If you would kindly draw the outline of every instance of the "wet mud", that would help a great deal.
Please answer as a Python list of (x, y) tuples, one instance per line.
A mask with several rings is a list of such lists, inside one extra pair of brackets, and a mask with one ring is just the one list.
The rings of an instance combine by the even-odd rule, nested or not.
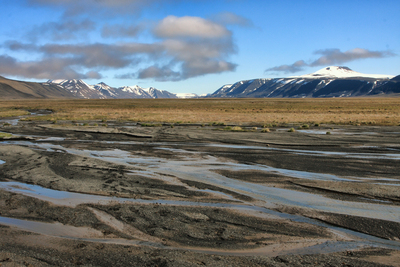
[[(60, 265), (129, 266), (302, 266), (311, 264), (317, 266), (396, 266), (400, 248), (400, 127), (378, 127), (334, 126), (328, 125), (305, 131), (289, 133), (283, 127), (265, 134), (259, 130), (244, 132), (228, 132), (217, 126), (183, 125), (179, 126), (145, 127), (131, 123), (109, 122), (107, 127), (79, 126), (63, 122), (49, 124), (14, 119), (12, 125), (0, 127), (0, 131), (14, 134), (12, 138), (0, 140), (0, 261), (1, 265), (30, 264), (34, 266)], [(328, 130), (335, 134), (320, 134)]]

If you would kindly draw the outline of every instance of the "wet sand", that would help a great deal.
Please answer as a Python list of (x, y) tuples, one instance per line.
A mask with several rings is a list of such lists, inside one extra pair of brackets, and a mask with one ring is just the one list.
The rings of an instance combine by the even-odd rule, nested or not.
[[(222, 126), (181, 125), (156, 127), (142, 127), (136, 123), (108, 122), (108, 127), (78, 126), (65, 122), (52, 123), (19, 121), (16, 117), (12, 125), (0, 127), (0, 131), (15, 134), (12, 138), (0, 140), (0, 263), (5, 266), (25, 265), (40, 266), (55, 265), (128, 266), (301, 266), (305, 265), (326, 266), (395, 266), (400, 256), (400, 127), (372, 127), (324, 125), (307, 130), (289, 133), (287, 128), (275, 128), (264, 134), (259, 127), (256, 131), (238, 132), (224, 131)], [(329, 131), (333, 134), (320, 134)]]

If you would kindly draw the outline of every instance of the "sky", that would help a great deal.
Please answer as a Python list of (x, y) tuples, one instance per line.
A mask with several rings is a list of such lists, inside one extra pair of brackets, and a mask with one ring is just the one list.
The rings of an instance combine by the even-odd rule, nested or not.
[(28, 81), (42, 82), (52, 79), (81, 79), (90, 84), (105, 83), (113, 87), (138, 85), (145, 88), (151, 87), (176, 93), (188, 93), (205, 94), (212, 93), (222, 86), (242, 80), (296, 76), (311, 73), (327, 66), (345, 66), (362, 73), (400, 75), (400, 1), (396, 0), (339, 0), (335, 1), (263, 0), (66, 0), (1, 0), (0, 33), (0, 75), (7, 78)]

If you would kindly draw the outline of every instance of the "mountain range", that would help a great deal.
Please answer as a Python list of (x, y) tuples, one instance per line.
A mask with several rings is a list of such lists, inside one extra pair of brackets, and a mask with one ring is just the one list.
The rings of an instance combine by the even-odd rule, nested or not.
[(48, 98), (52, 99), (61, 98), (103, 99), (139, 98), (177, 98), (177, 95), (163, 90), (159, 90), (153, 87), (147, 88), (142, 88), (136, 85), (134, 86), (127, 86), (116, 88), (109, 86), (105, 83), (101, 83), (94, 85), (90, 85), (81, 80), (49, 80), (44, 83), (27, 82), (8, 79), (0, 76), (0, 94), (3, 99), (44, 99)]
[(94, 85), (90, 85), (85, 82), (81, 80), (76, 80), (50, 80), (43, 84), (46, 85), (55, 85), (60, 88), (68, 91), (73, 94), (76, 98), (95, 99), (111, 99), (134, 98), (177, 98), (176, 95), (167, 91), (157, 89), (152, 87), (148, 88), (143, 88), (137, 85), (133, 86), (125, 86), (116, 88), (108, 85), (102, 82), (98, 84)]
[[(400, 76), (365, 74), (354, 71), (346, 67), (330, 66), (313, 73), (304, 75), (284, 78), (257, 79), (240, 81), (233, 84), (224, 85), (213, 93), (206, 96), (216, 98), (241, 98), (245, 97), (260, 98), (303, 98), (377, 96), (400, 96)], [(52, 99), (65, 98), (98, 99), (149, 98), (187, 98), (200, 97), (195, 94), (174, 94), (167, 91), (154, 88), (143, 88), (137, 85), (133, 86), (112, 87), (102, 82), (92, 86), (81, 80), (49, 80), (43, 83), (27, 82), (8, 79), (0, 76), (0, 93), (1, 99), (43, 99), (48, 98)]]
[(330, 66), (313, 73), (300, 76), (294, 76), (285, 78), (257, 79), (240, 81), (233, 84), (224, 85), (216, 91), (208, 96), (215, 98), (221, 97), (228, 98), (239, 98), (243, 97), (262, 98), (294, 98), (349, 97), (364, 96), (395, 95), (400, 95), (400, 75), (395, 77), (390, 75), (365, 74), (354, 71), (347, 67)]

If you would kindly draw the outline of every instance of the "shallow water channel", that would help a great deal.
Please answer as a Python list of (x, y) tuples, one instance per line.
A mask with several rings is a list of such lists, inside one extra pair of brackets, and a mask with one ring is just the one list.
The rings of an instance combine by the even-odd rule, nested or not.
[[(126, 151), (118, 149), (106, 150), (102, 151), (96, 150), (79, 150), (49, 143), (38, 143), (15, 141), (10, 141), (9, 144), (25, 145), (43, 150), (74, 154), (126, 165), (142, 169), (138, 171), (132, 170), (132, 174), (136, 173), (142, 175), (144, 170), (151, 178), (161, 178), (159, 174), (164, 174), (168, 177), (172, 176), (183, 179), (205, 183), (249, 196), (257, 200), (263, 204), (257, 204), (269, 208), (273, 208), (279, 205), (290, 206), (315, 209), (321, 211), (388, 220), (389, 221), (400, 222), (400, 207), (396, 206), (338, 200), (314, 194), (251, 183), (229, 178), (219, 174), (213, 171), (224, 169), (232, 171), (247, 170), (257, 170), (296, 178), (327, 181), (350, 181), (359, 182), (363, 177), (339, 177), (335, 175), (275, 168), (269, 166), (257, 164), (246, 164), (222, 161), (215, 157), (196, 152), (181, 150), (175, 152), (180, 154), (180, 159), (168, 159), (153, 157), (138, 156)], [(156, 148), (157, 149), (163, 149), (174, 150), (174, 148)]]
[(270, 209), (252, 205), (244, 204), (214, 203), (193, 202), (185, 201), (151, 200), (125, 198), (101, 196), (60, 191), (44, 188), (40, 186), (16, 182), (0, 182), (0, 188), (13, 192), (37, 198), (57, 205), (73, 207), (80, 204), (99, 204), (103, 205), (119, 203), (156, 204), (191, 207), (189, 206), (211, 207), (233, 209), (254, 216), (259, 216), (263, 218), (276, 219), (282, 219), (311, 224), (324, 227), (328, 229), (335, 235), (345, 240), (336, 241), (320, 239), (314, 239), (306, 240), (288, 246), (284, 243), (257, 249), (239, 250), (228, 250), (208, 249), (185, 247), (168, 247), (159, 243), (140, 240), (132, 240), (111, 238), (103, 238), (102, 233), (92, 228), (71, 226), (58, 223), (47, 223), (9, 218), (0, 216), (0, 223), (6, 225), (15, 226), (21, 229), (31, 231), (36, 233), (77, 240), (94, 242), (120, 244), (127, 245), (141, 245), (157, 247), (167, 249), (183, 249), (198, 252), (225, 255), (267, 255), (272, 256), (290, 254), (313, 254), (326, 253), (368, 247), (381, 247), (400, 250), (400, 244), (395, 241), (391, 241), (330, 225), (301, 216), (282, 213)]
[[(289, 253), (312, 253), (331, 252), (367, 246), (376, 246), (400, 249), (400, 242), (386, 240), (334, 226), (300, 216), (281, 213), (273, 210), (282, 207), (291, 207), (339, 214), (343, 214), (400, 223), (400, 206), (395, 205), (389, 201), (385, 201), (373, 203), (360, 201), (349, 201), (330, 198), (322, 195), (288, 189), (273, 187), (266, 184), (257, 184), (227, 177), (216, 172), (217, 170), (236, 171), (254, 170), (266, 173), (299, 179), (303, 179), (315, 181), (341, 181), (357, 183), (371, 183), (367, 177), (342, 177), (337, 175), (279, 168), (261, 164), (248, 164), (235, 162), (209, 155), (204, 152), (193, 151), (198, 146), (204, 146), (240, 149), (248, 151), (254, 150), (277, 151), (306, 156), (331, 156), (363, 160), (368, 159), (379, 159), (400, 160), (400, 154), (392, 153), (354, 153), (275, 148), (251, 146), (213, 144), (188, 144), (194, 149), (189, 150), (183, 149), (179, 143), (157, 143), (145, 144), (155, 150), (172, 152), (177, 156), (173, 159), (153, 156), (144, 156), (134, 152), (121, 149), (113, 149), (103, 150), (71, 148), (64, 138), (51, 137), (30, 141), (11, 141), (1, 142), (0, 145), (16, 145), (53, 152), (74, 154), (133, 167), (130, 174), (145, 176), (166, 181), (170, 183), (180, 184), (180, 179), (204, 183), (253, 198), (256, 202), (250, 202), (236, 200), (238, 204), (196, 202), (165, 200), (149, 200), (112, 197), (57, 191), (39, 186), (15, 182), (0, 182), (1, 189), (51, 202), (57, 205), (70, 206), (92, 203), (98, 204), (123, 203), (153, 204), (158, 203), (165, 205), (197, 206), (216, 207), (255, 212), (260, 212), (266, 216), (281, 218), (323, 226), (340, 235), (346, 236), (349, 240), (333, 242), (323, 241), (315, 243), (311, 242), (298, 248), (286, 250), (282, 249), (269, 255), (275, 255)], [(86, 237), (86, 230), (57, 224), (50, 227), (45, 223), (31, 222), (22, 220), (0, 217), (0, 223), (14, 226), (44, 234), (100, 242), (110, 242), (110, 240)], [(128, 244), (140, 244), (157, 246), (157, 244), (139, 241), (114, 240), (115, 243)], [(202, 190), (226, 199), (234, 199), (231, 195), (213, 190)], [(256, 255), (266, 253), (265, 249), (260, 251), (230, 252), (236, 254)], [(215, 254), (216, 250), (203, 249), (198, 251)], [(399, 180), (382, 177), (382, 181)], [(90, 140), (83, 143), (90, 147)], [(95, 232), (90, 232), (91, 236), (99, 235)], [(137, 144), (137, 142), (124, 142), (128, 144)], [(392, 186), (400, 186), (394, 182)], [(0, 164), (6, 163), (0, 159)], [(102, 141), (92, 141), (98, 143)]]

